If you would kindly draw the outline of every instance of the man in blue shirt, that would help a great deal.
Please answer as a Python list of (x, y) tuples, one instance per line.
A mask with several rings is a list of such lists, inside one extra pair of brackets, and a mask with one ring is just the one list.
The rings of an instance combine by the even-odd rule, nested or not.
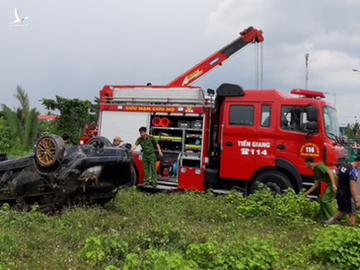
[(337, 189), (336, 197), (338, 205), (338, 212), (333, 215), (329, 220), (324, 223), (329, 224), (333, 224), (347, 214), (349, 215), (348, 226), (354, 226), (356, 221), (356, 212), (359, 208), (359, 200), (357, 194), (357, 190), (356, 185), (358, 174), (357, 169), (360, 165), (360, 156), (356, 156), (353, 162), (344, 164), (340, 166), (336, 177)]

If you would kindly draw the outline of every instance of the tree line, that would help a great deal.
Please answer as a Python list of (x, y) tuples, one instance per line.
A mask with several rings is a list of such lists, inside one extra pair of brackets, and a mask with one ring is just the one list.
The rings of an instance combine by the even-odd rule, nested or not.
[(0, 153), (6, 153), (10, 156), (19, 156), (31, 152), (38, 138), (45, 134), (56, 134), (60, 136), (65, 133), (70, 134), (70, 142), (73, 144), (78, 144), (78, 137), (82, 135), (81, 132), (85, 124), (96, 125), (97, 123), (99, 107), (99, 99), (95, 97), (94, 104), (88, 100), (69, 99), (58, 96), (54, 99), (47, 99), (43, 98), (41, 101), (46, 110), (48, 115), (57, 115), (54, 121), (38, 120), (39, 111), (35, 108), (31, 108), (30, 103), (29, 96), (26, 91), (22, 87), (18, 85), (15, 91), (14, 96), (20, 104), (19, 107), (9, 108), (6, 104), (1, 104), (0, 119)]
[[(48, 112), (47, 115), (59, 115), (54, 121), (43, 121), (38, 119), (39, 111), (35, 108), (30, 108), (29, 96), (23, 88), (18, 85), (13, 96), (20, 102), (20, 106), (12, 109), (1, 103), (0, 118), (0, 153), (6, 153), (10, 156), (19, 156), (31, 152), (34, 145), (39, 137), (44, 134), (56, 134), (61, 135), (65, 133), (70, 134), (70, 143), (75, 145), (78, 144), (78, 137), (82, 135), (81, 133), (85, 124), (97, 126), (99, 107), (99, 99), (95, 97), (94, 102), (88, 100), (70, 99), (64, 98), (57, 95), (55, 99), (41, 99), (42, 104)], [(360, 143), (360, 123), (349, 124), (345, 129), (345, 133), (349, 141)]]
[(359, 121), (358, 123), (357, 121), (353, 124), (348, 123), (347, 127), (345, 129), (345, 135), (346, 135), (349, 142), (353, 142), (360, 143), (360, 128)]

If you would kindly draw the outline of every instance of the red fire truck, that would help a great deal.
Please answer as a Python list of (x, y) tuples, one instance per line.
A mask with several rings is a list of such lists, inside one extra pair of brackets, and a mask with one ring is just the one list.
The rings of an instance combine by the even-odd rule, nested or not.
[[(324, 93), (298, 89), (291, 90), (291, 95), (274, 89), (266, 89), (243, 90), (239, 85), (223, 84), (215, 91), (209, 89), (207, 93), (199, 87), (188, 85), (225, 60), (231, 55), (249, 43), (263, 41), (262, 32), (253, 28), (249, 28), (242, 32), (240, 37), (165, 86), (125, 86), (106, 85), (100, 92), (100, 104), (99, 135), (112, 139), (116, 136), (121, 136), (125, 142), (133, 144), (139, 135), (138, 130), (143, 125), (159, 142), (165, 156), (158, 160), (157, 172), (159, 176), (158, 189), (185, 189), (201, 191), (210, 187), (219, 192), (235, 188), (245, 193), (253, 191), (256, 187), (256, 183), (262, 182), (277, 192), (290, 187), (297, 191), (307, 185), (312, 185), (312, 172), (305, 167), (304, 160), (306, 156), (313, 156), (315, 160), (323, 162), (332, 169), (336, 169), (336, 165), (345, 161), (345, 151), (339, 141), (339, 127), (335, 108), (323, 99)], [(134, 157), (138, 183), (143, 184), (142, 152), (135, 152)]]

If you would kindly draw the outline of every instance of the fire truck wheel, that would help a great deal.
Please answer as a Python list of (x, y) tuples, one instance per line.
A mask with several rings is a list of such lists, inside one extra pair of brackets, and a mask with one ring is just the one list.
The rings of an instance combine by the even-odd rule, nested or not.
[(54, 168), (58, 166), (61, 162), (64, 152), (65, 144), (61, 137), (52, 134), (50, 135), (46, 135), (40, 138), (36, 144), (35, 149), (35, 158), (36, 162), (40, 167), (49, 168)]
[(85, 144), (90, 145), (96, 148), (103, 148), (105, 146), (110, 146), (112, 145), (110, 141), (107, 138), (99, 136), (98, 137), (94, 137), (89, 140), (89, 141)]
[(277, 194), (282, 194), (284, 190), (288, 189), (289, 188), (293, 188), (292, 184), (291, 183), (286, 175), (280, 172), (276, 171), (264, 171), (257, 176), (252, 183), (250, 189), (250, 193), (253, 193), (260, 188), (259, 186), (260, 182)]

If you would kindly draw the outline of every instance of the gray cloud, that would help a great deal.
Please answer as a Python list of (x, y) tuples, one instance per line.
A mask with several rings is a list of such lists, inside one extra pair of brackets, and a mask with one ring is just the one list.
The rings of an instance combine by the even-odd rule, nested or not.
[[(360, 74), (352, 73), (352, 68), (359, 66), (359, 53), (358, 48), (360, 44), (359, 26), (360, 22), (358, 15), (360, 5), (359, 1), (287, 1), (283, 0), (269, 1), (257, 0), (253, 1), (237, 0), (224, 0), (211, 15), (206, 33), (210, 36), (221, 35), (228, 38), (238, 25), (251, 25), (264, 31), (265, 40), (264, 45), (264, 88), (277, 88), (288, 92), (293, 88), (303, 88), (305, 84), (305, 53), (309, 53), (309, 88), (335, 94), (337, 100), (336, 104), (339, 112), (340, 122), (354, 121), (354, 117), (360, 113), (354, 101), (360, 98), (358, 89), (360, 85)], [(327, 95), (330, 102), (334, 102), (334, 95)], [(246, 84), (249, 82), (245, 80), (239, 84)], [(353, 106), (348, 105), (353, 102)]]
[[(360, 68), (358, 48), (360, 44), (359, 19), (360, 2), (353, 0), (336, 1), (242, 0), (169, 0), (103, 1), (86, 0), (54, 2), (42, 0), (29, 2), (21, 0), (13, 2), (3, 2), (0, 6), (0, 31), (2, 38), (0, 44), (1, 102), (11, 106), (18, 106), (12, 94), (17, 84), (25, 88), (31, 97), (32, 105), (44, 111), (38, 101), (42, 98), (53, 98), (57, 95), (70, 98), (93, 99), (105, 84), (166, 84), (189, 68), (236, 38), (239, 32), (250, 26), (263, 30), (265, 39), (263, 46), (264, 60), (264, 88), (275, 88), (288, 92), (294, 88), (305, 88), (305, 53), (309, 53), (309, 88), (336, 94), (336, 101), (341, 122), (351, 120), (360, 113), (355, 101), (359, 99), (360, 73), (352, 73), (352, 68)], [(250, 89), (256, 87), (255, 46), (250, 45), (208, 75), (193, 84), (206, 88), (215, 88), (224, 82), (236, 83)], [(13, 21), (15, 6), (20, 7), (20, 15), (30, 17), (26, 21), (28, 27), (12, 27), (8, 24)], [(334, 96), (329, 95), (328, 100), (333, 103)]]

